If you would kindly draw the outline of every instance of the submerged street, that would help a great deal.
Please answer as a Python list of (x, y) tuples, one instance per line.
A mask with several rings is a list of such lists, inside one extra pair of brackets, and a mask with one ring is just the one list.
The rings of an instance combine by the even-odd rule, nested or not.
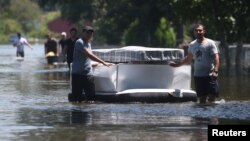
[(70, 140), (114, 141), (127, 140), (131, 141), (136, 140), (145, 140), (172, 141), (178, 139), (180, 140), (207, 141), (207, 124), (250, 124), (250, 96), (249, 94), (250, 90), (249, 85), (250, 79), (249, 74), (238, 74), (222, 69), (219, 77), (221, 92), (221, 98), (225, 99), (227, 103), (207, 106), (200, 106), (193, 102), (175, 103), (105, 103), (97, 102), (93, 104), (73, 104), (68, 102), (67, 96), (70, 91), (69, 76), (67, 65), (49, 66), (46, 63), (43, 45), (33, 45), (33, 50), (25, 48), (25, 57), (24, 61), (17, 61), (15, 58), (15, 49), (10, 45), (0, 45), (0, 80), (0, 140), (3, 141), (38, 141), (51, 140), (55, 141)]

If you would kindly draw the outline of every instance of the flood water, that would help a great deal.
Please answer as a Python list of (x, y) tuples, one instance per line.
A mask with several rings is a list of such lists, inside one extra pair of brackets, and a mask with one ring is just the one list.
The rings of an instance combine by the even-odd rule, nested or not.
[(69, 103), (66, 96), (69, 92), (69, 76), (67, 66), (60, 65), (58, 66), (47, 66), (44, 56), (44, 50), (42, 45), (33, 45), (34, 49), (25, 48), (25, 57), (24, 61), (16, 61), (15, 56), (16, 49), (9, 45), (1, 45), (0, 48), (0, 134), (0, 141), (78, 141), (80, 140), (89, 141), (150, 141), (154, 140), (161, 141), (207, 141), (207, 124), (245, 124), (250, 125), (250, 75), (246, 73), (223, 69), (220, 73), (220, 79), (221, 96), (227, 103), (207, 106), (200, 106), (193, 102), (175, 103), (113, 103), (75, 104)]

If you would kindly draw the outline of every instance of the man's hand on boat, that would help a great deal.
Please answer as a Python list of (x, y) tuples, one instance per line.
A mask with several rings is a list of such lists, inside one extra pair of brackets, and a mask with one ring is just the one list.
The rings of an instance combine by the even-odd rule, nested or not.
[(103, 65), (109, 67), (113, 65), (115, 64), (105, 62), (101, 63), (95, 62), (96, 61), (91, 61), (92, 67), (100, 66)]
[(179, 67), (181, 65), (177, 62), (175, 62), (171, 61), (170, 63), (169, 61), (169, 65), (173, 67)]
[(103, 65), (109, 67), (113, 65), (112, 63), (104, 62), (103, 61)]

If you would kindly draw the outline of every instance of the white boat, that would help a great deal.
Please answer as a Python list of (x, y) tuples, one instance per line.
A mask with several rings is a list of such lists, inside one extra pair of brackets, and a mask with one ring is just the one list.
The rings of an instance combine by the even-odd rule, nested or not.
[(99, 65), (93, 68), (94, 75), (96, 88), (96, 97), (98, 101), (111, 102), (176, 102), (197, 101), (197, 96), (195, 91), (191, 90), (191, 65), (186, 65), (176, 68), (174, 68), (168, 65), (170, 61), (177, 61), (184, 58), (184, 51), (181, 49), (157, 48), (153, 48), (134, 46), (127, 46), (127, 47), (111, 49), (94, 49), (92, 52), (102, 59), (106, 61), (115, 64), (109, 68), (105, 66)]

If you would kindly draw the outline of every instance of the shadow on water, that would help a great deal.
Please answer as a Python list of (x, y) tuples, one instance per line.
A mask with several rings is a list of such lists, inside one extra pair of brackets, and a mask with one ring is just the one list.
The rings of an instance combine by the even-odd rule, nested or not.
[(100, 140), (104, 141), (137, 140), (148, 140), (169, 141), (178, 140), (207, 141), (207, 124), (250, 124), (250, 97), (247, 93), (250, 91), (248, 86), (249, 76), (246, 74), (237, 75), (234, 73), (221, 70), (219, 79), (221, 88), (221, 97), (225, 99), (227, 103), (206, 106), (202, 106), (192, 102), (178, 103), (157, 103), (153, 104), (147, 103), (132, 103), (126, 104), (116, 103), (73, 104), (68, 102), (67, 97), (69, 90), (69, 76), (67, 66), (47, 66), (43, 54), (43, 48), (41, 45), (36, 47), (33, 51), (26, 51), (27, 56), (23, 62), (18, 62), (13, 58), (14, 51), (6, 46), (0, 48), (0, 52), (4, 52), (0, 59), (0, 76), (0, 97), (1, 101), (0, 106), (0, 140), (9, 141), (15, 140), (24, 141), (38, 141), (51, 140), (55, 141), (72, 140), (90, 140), (95, 141)]

